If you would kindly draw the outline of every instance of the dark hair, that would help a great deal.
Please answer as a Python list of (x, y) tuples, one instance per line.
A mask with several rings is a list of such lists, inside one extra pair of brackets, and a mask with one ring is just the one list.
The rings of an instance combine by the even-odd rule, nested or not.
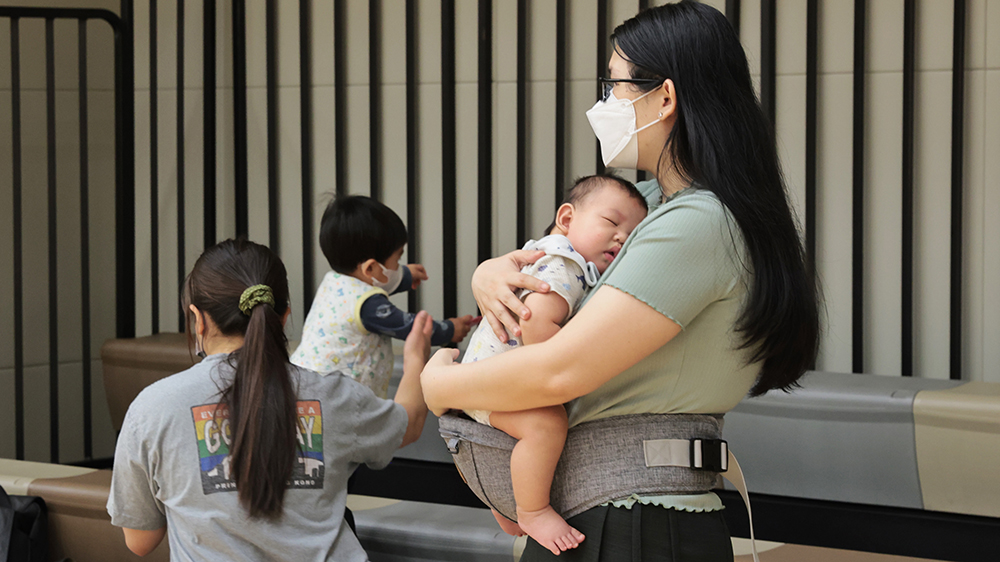
[[(236, 371), (230, 386), (220, 389), (222, 402), (228, 407), (232, 437), (230, 447), (231, 470), (241, 504), (252, 517), (276, 518), (282, 514), (285, 489), (292, 473), (296, 446), (296, 393), (289, 374), (290, 365), (282, 319), (289, 307), (289, 293), (285, 267), (277, 256), (265, 246), (241, 239), (227, 240), (205, 250), (196, 262), (185, 283), (184, 306), (191, 304), (210, 317), (224, 336), (244, 336), (243, 346), (230, 354), (229, 361)], [(270, 286), (275, 304), (257, 304), (246, 314), (240, 309), (240, 299), (245, 289), (258, 284)], [(188, 311), (187, 318), (189, 339), (193, 331), (191, 327), (193, 314)]]
[(347, 274), (355, 270), (358, 264), (373, 258), (378, 262), (384, 264), (387, 259), (406, 244), (408, 239), (406, 228), (398, 215), (387, 206), (372, 198), (363, 196), (340, 196), (333, 200), (324, 211), (321, 222), (319, 240), (320, 246), (332, 269), (340, 274)]
[[(571, 187), (565, 191), (563, 200), (559, 205), (566, 204), (578, 205), (599, 188), (609, 184), (615, 185), (621, 189), (630, 197), (638, 202), (648, 212), (648, 203), (633, 183), (613, 173), (607, 172), (606, 173), (580, 177), (576, 179)], [(545, 231), (548, 235), (556, 227), (555, 218)]]
[[(683, 1), (646, 10), (617, 27), (610, 38), (616, 50), (630, 65), (632, 78), (672, 79), (676, 92), (676, 120), (659, 160), (658, 171), (668, 162), (682, 176), (715, 193), (734, 218), (747, 248), (748, 296), (736, 326), (742, 338), (740, 349), (752, 350), (750, 362), (762, 362), (759, 378), (751, 390), (752, 397), (776, 388), (789, 390), (816, 359), (820, 333), (817, 286), (813, 274), (806, 270), (802, 245), (790, 207), (778, 158), (773, 130), (763, 113), (753, 89), (745, 53), (729, 21), (715, 8), (695, 2)], [(659, 85), (651, 84), (638, 89), (648, 91)]]

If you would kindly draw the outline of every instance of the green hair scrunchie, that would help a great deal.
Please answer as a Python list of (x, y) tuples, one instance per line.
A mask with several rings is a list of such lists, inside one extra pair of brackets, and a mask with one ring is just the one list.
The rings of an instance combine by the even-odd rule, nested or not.
[(250, 287), (245, 290), (240, 297), (239, 306), (240, 310), (247, 316), (251, 315), (252, 309), (259, 304), (268, 304), (272, 306), (275, 304), (272, 290), (268, 285), (259, 284)]

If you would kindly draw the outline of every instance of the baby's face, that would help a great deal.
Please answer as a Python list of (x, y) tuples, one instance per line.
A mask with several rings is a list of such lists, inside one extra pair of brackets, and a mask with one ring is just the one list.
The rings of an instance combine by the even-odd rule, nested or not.
[(623, 244), (631, 232), (645, 217), (647, 213), (642, 204), (616, 185), (605, 185), (591, 194), (574, 207), (571, 221), (568, 226), (566, 235), (576, 251), (586, 259), (596, 265), (599, 272), (603, 273), (620, 251)]

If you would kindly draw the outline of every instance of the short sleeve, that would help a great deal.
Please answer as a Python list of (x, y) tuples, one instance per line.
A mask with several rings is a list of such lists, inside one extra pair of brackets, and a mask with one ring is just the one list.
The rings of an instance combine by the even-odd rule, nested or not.
[(408, 425), (408, 417), (404, 408), (393, 401), (379, 398), (369, 389), (350, 380), (349, 386), (354, 396), (352, 402), (357, 408), (354, 418), (355, 428), (355, 449), (352, 461), (359, 463), (363, 463), (374, 469), (384, 468), (391, 460), (394, 453), (400, 446)]
[(157, 487), (155, 479), (159, 453), (153, 448), (141, 430), (148, 427), (148, 422), (138, 419), (136, 404), (137, 400), (129, 409), (123, 422), (122, 430), (117, 441), (111, 487), (107, 507), (113, 525), (138, 530), (155, 530), (163, 527), (167, 524), (164, 505), (156, 499)]
[(619, 262), (604, 280), (604, 284), (615, 287), (646, 303), (684, 328), (708, 305), (732, 292), (740, 273), (738, 248), (743, 244), (736, 223), (730, 220), (722, 204), (710, 193), (695, 193), (671, 201), (658, 210), (657, 216), (637, 231), (618, 257)]
[[(548, 283), (552, 291), (558, 294), (565, 299), (569, 307), (569, 315), (573, 314), (586, 295), (588, 288), (583, 270), (573, 260), (557, 255), (546, 255), (521, 271)], [(522, 300), (531, 291), (524, 291), (519, 295)]]

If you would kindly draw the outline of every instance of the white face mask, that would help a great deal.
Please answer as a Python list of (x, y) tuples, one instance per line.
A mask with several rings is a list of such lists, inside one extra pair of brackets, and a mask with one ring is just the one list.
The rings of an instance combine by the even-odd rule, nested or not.
[(373, 276), (372, 281), (373, 286), (380, 288), (391, 294), (397, 289), (403, 278), (403, 264), (398, 264), (396, 270), (390, 270), (380, 263), (377, 264), (381, 267), (383, 273), (386, 277), (387, 281), (383, 283)]
[(600, 142), (604, 165), (611, 167), (635, 169), (638, 163), (638, 150), (637, 133), (657, 123), (659, 118), (640, 128), (636, 129), (636, 116), (633, 104), (656, 90), (652, 90), (633, 100), (616, 99), (612, 91), (606, 101), (598, 101), (586, 114), (594, 132)]

